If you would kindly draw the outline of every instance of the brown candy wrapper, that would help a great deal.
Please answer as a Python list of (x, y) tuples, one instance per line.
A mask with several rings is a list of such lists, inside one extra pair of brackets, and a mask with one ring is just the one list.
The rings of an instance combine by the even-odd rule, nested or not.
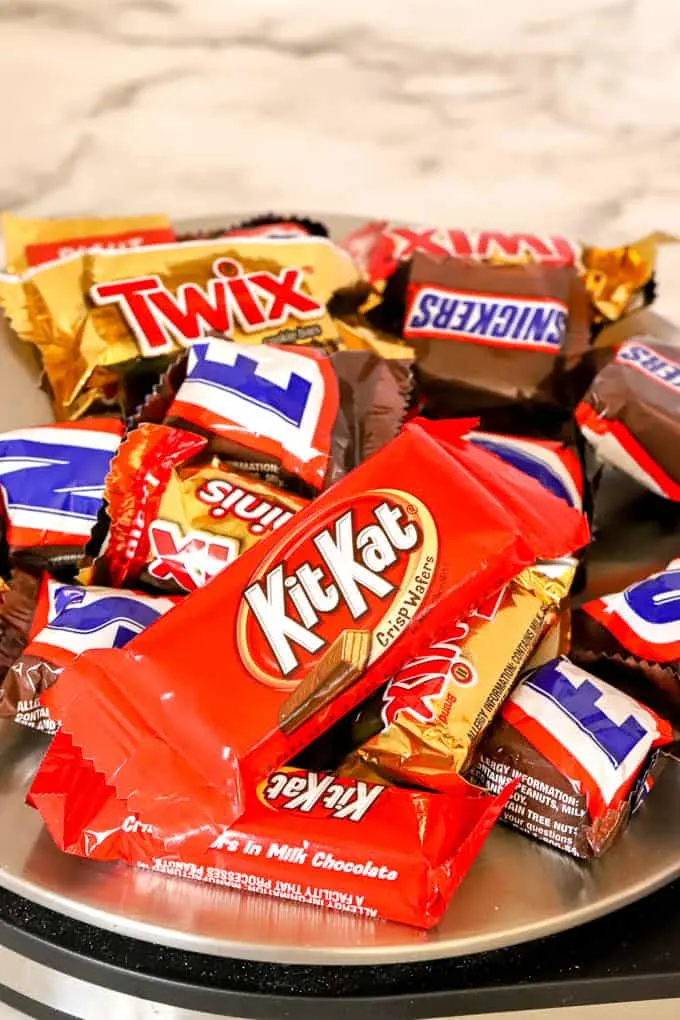
[(387, 288), (382, 305), (366, 315), (372, 326), (390, 331), (397, 329), (415, 350), (418, 379), (428, 412), (440, 416), (475, 415), (512, 402), (551, 407), (565, 416), (565, 409), (574, 404), (582, 385), (574, 376), (591, 343), (588, 297), (574, 267), (543, 265), (498, 265), (451, 258), (442, 261), (417, 253), (399, 281), (397, 273)]
[(615, 689), (562, 657), (526, 674), (506, 702), (477, 751), (469, 778), (496, 792), (519, 778), (521, 784), (511, 797), (501, 819), (522, 832), (578, 858), (598, 857), (607, 851), (651, 789), (664, 760), (663, 749), (672, 743), (672, 731), (669, 723), (626, 694)]
[(0, 302), (19, 337), (39, 347), (59, 418), (77, 418), (97, 400), (108, 397), (131, 371), (160, 372), (177, 353), (197, 339), (216, 332), (248, 344), (267, 342), (334, 344), (337, 334), (325, 305), (336, 289), (353, 285), (359, 275), (347, 255), (325, 238), (306, 236), (280, 241), (256, 236), (152, 246), (138, 251), (79, 255), (32, 269), (20, 276), (0, 277)]
[[(40, 588), (40, 580), (33, 574), (20, 569), (13, 569), (10, 586), (4, 587), (0, 604), (0, 680), (21, 653), (27, 643)], [(0, 686), (0, 716), (2, 713), (2, 690)]]
[[(567, 595), (574, 576), (575, 564), (572, 560), (528, 569), (452, 629), (450, 637), (435, 644), (404, 666), (387, 685), (378, 704), (375, 700), (356, 716), (355, 739), (364, 739), (357, 751), (351, 754), (342, 767), (353, 770), (357, 760), (393, 781), (413, 783), (443, 792), (449, 782), (457, 784), (484, 732), (536, 648), (548, 622), (555, 623), (549, 615)], [(379, 730), (365, 740), (366, 729), (375, 725)]]

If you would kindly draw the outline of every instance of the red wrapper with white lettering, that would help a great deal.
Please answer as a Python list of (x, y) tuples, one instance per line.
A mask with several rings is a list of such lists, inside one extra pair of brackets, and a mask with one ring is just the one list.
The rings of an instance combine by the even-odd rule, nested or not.
[[(448, 632), (452, 619), (458, 619), (536, 558), (561, 558), (587, 542), (588, 530), (584, 516), (509, 465), (461, 439), (441, 444), (412, 422), (400, 435), (308, 506), (275, 535), (271, 535), (122, 650), (86, 653), (63, 673), (59, 684), (45, 695), (49, 707), (89, 760), (152, 825), (162, 815), (165, 796), (189, 795), (197, 782), (219, 783), (222, 816), (234, 819), (243, 811), (244, 780), (260, 779), (292, 757), (370, 694), (425, 645)], [(470, 430), (470, 421), (461, 421), (460, 437)], [(90, 725), (95, 703), (100, 726)]]
[(161, 874), (191, 878), (221, 886), (348, 913), (360, 918), (386, 919), (426, 928), (438, 922), (511, 793), (510, 788), (495, 798), (463, 783), (452, 796), (408, 791), (299, 770), (279, 770), (256, 789), (249, 789), (244, 813), (235, 826), (197, 794), (178, 825), (174, 803), (167, 804), (163, 817), (151, 825), (133, 810), (75, 749), (69, 738), (58, 733), (44, 759), (29, 793), (29, 802), (38, 809), (59, 848), (71, 854), (101, 861), (120, 860)]
[(384, 221), (372, 221), (355, 230), (340, 243), (349, 253), (371, 283), (380, 284), (390, 276), (401, 262), (411, 259), (416, 252), (422, 252), (438, 259), (453, 257), (508, 263), (515, 262), (521, 263), (532, 262), (548, 265), (574, 265), (580, 247), (561, 236), (540, 236), (528, 233), (507, 234), (496, 231), (471, 232), (460, 229), (449, 229), (441, 227), (410, 227)]
[(614, 359), (597, 376), (576, 412), (576, 418), (584, 436), (602, 463), (619, 469), (656, 494), (680, 502), (680, 463), (676, 453), (680, 437), (680, 353), (678, 348), (650, 341), (645, 336), (623, 343)]

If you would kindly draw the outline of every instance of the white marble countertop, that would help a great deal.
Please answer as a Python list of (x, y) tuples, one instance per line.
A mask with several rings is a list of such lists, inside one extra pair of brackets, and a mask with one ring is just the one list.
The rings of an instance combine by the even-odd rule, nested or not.
[[(119, 0), (0, 0), (0, 89), (4, 98), (0, 171), (0, 206), (24, 213), (71, 214), (79, 212), (168, 211), (177, 217), (237, 210), (317, 210), (386, 215), (459, 226), (562, 231), (586, 240), (629, 240), (658, 227), (680, 234), (680, 4), (667, 0), (387, 0)], [(680, 311), (680, 299), (666, 289), (663, 308)], [(680, 253), (671, 255), (671, 284), (680, 266)]]

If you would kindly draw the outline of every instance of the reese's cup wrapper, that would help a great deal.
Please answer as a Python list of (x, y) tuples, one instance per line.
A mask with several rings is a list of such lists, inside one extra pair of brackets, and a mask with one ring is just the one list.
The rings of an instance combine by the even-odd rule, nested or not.
[(574, 562), (529, 568), (453, 627), (447, 637), (435, 642), (403, 666), (388, 683), (377, 707), (370, 705), (356, 717), (356, 736), (373, 723), (378, 730), (349, 757), (357, 758), (395, 782), (407, 782), (442, 791), (467, 768), (474, 749), (539, 642), (549, 614), (567, 596), (575, 570)]
[(469, 777), (495, 791), (520, 778), (520, 783), (507, 804), (502, 817), (511, 826), (578, 858), (598, 857), (607, 850), (653, 784), (654, 770), (661, 762), (656, 752), (673, 741), (671, 725), (639, 702), (574, 665), (563, 657), (529, 672), (501, 709), (500, 715), (483, 740)]
[[(414, 792), (297, 769), (277, 770), (256, 788), (249, 789), (244, 813), (227, 827), (219, 804), (206, 787), (189, 800), (169, 798), (153, 825), (103, 780), (63, 731), (56, 735), (33, 782), (28, 801), (37, 808), (57, 845), (67, 853), (96, 860), (119, 860), (160, 874), (191, 878), (229, 889), (262, 894), (367, 919), (386, 919), (429, 929), (441, 918), (502, 809), (510, 791), (494, 796), (466, 785), (449, 795)], [(258, 906), (246, 900), (239, 904), (240, 914)]]
[(4, 212), (0, 220), (5, 251), (6, 269), (12, 273), (19, 273), (30, 267), (66, 257), (94, 247), (108, 249), (133, 249), (148, 245), (169, 243), (176, 239), (168, 217), (164, 215), (152, 215), (106, 218), (54, 219), (31, 219)]
[(207, 450), (206, 439), (176, 428), (144, 423), (127, 436), (106, 480), (107, 513), (110, 520), (108, 538), (92, 572), (95, 583), (132, 587), (140, 585), (158, 591), (181, 593), (201, 587), (269, 533), (276, 531), (309, 502), (252, 476), (239, 473)]
[(614, 358), (596, 377), (576, 412), (577, 421), (586, 440), (592, 446), (599, 461), (617, 468), (654, 493), (675, 501), (680, 501), (680, 465), (676, 453), (680, 437), (680, 348), (649, 341), (645, 336), (623, 343)]
[(0, 684), (0, 718), (14, 718), (16, 722), (43, 732), (54, 733), (58, 724), (40, 702), (40, 695), (55, 683), (63, 669), (85, 650), (97, 648), (120, 648), (180, 601), (177, 597), (157, 597), (108, 588), (82, 587), (62, 583), (44, 575), (31, 625), (29, 641)]
[(587, 602), (573, 611), (572, 622), (573, 632), (572, 657), (581, 665), (593, 670), (618, 687), (622, 688), (670, 719), (676, 725), (680, 724), (680, 561), (674, 560), (664, 570), (646, 577), (623, 590)]
[(0, 302), (19, 337), (38, 346), (59, 417), (78, 417), (96, 399), (130, 373), (152, 369), (158, 374), (177, 353), (208, 334), (217, 333), (244, 343), (293, 343), (336, 344), (336, 332), (325, 305), (335, 288), (350, 285), (357, 273), (348, 256), (324, 237), (280, 239), (245, 237), (153, 246), (126, 252), (93, 252), (33, 268), (20, 276), (0, 278)]
[[(106, 780), (154, 825), (167, 796), (189, 796), (197, 784), (213, 784), (224, 824), (244, 811), (243, 790), (291, 758), (377, 689), (424, 646), (448, 634), (451, 625), (538, 558), (561, 558), (588, 540), (588, 527), (582, 515), (507, 464), (462, 439), (470, 424), (462, 421), (457, 444), (450, 435), (444, 446), (414, 423), (288, 521), (122, 649), (82, 653), (43, 696), (50, 711)], [(94, 731), (90, 723), (92, 704), (107, 722)], [(210, 684), (195, 684), (196, 676), (211, 677)], [(150, 773), (148, 754), (152, 746), (155, 764)], [(531, 513), (527, 511), (525, 492), (530, 493)]]

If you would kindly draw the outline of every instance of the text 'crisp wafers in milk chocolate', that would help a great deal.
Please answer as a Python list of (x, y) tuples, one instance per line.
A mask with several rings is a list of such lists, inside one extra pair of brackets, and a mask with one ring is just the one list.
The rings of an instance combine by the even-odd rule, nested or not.
[(593, 447), (600, 461), (618, 468), (654, 493), (680, 502), (680, 463), (676, 454), (680, 439), (680, 348), (649, 341), (645, 336), (624, 343), (612, 361), (597, 376), (576, 413), (577, 420), (586, 439)]

